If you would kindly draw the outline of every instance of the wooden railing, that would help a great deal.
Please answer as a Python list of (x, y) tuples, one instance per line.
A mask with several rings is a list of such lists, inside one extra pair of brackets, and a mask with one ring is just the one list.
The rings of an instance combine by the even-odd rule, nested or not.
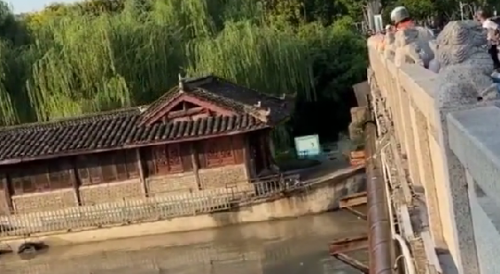
[(138, 199), (123, 199), (123, 201), (89, 206), (71, 207), (69, 206), (59, 210), (51, 210), (28, 213), (23, 213), (0, 216), (0, 236), (25, 236), (42, 232), (67, 231), (73, 231), (81, 229), (88, 229), (152, 221), (164, 220), (169, 218), (185, 216), (190, 216), (228, 210), (243, 204), (247, 205), (267, 198), (280, 197), (281, 194), (305, 188), (307, 186), (300, 182), (300, 177), (296, 174), (280, 175), (262, 177), (257, 180), (232, 183), (220, 188), (208, 189), (196, 192), (176, 193), (159, 193), (153, 197)]

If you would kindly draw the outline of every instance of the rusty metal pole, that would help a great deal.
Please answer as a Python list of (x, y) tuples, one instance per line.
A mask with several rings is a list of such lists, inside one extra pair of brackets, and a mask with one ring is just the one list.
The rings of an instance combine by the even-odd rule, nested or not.
[(382, 166), (380, 160), (380, 156), (376, 154), (376, 125), (372, 122), (368, 122), (365, 127), (366, 137), (366, 154), (368, 160), (366, 169), (367, 175), (367, 190), (368, 222), (369, 262), (370, 274), (392, 274), (392, 269), (393, 261), (392, 254), (393, 242), (391, 236), (390, 222), (385, 189), (385, 183), (383, 179), (381, 170)]

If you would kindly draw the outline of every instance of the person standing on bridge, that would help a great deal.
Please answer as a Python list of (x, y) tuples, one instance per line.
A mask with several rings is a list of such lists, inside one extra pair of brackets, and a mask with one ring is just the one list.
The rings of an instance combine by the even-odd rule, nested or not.
[(486, 10), (480, 9), (475, 13), (475, 19), (481, 23), (483, 28), (487, 31), (487, 38), (489, 45), (489, 54), (491, 55), (494, 65), (495, 70), (500, 70), (500, 61), (498, 55), (498, 48), (497, 48), (499, 40), (499, 35), (500, 37), (499, 31), (500, 31), (498, 23), (497, 23), (490, 19), (491, 13)]
[(390, 16), (393, 23), (396, 30), (402, 30), (414, 27), (415, 25), (414, 21), (411, 18), (408, 11), (405, 7), (401, 6), (395, 7), (392, 11)]
[(423, 39), (429, 41), (435, 38), (433, 33), (430, 29), (423, 27), (417, 26), (411, 17), (407, 9), (403, 6), (398, 6), (391, 11), (391, 20), (394, 25), (395, 31), (404, 30), (414, 28), (418, 30), (420, 39)]
[(434, 52), (430, 48), (428, 44), (431, 40), (435, 38), (432, 32), (428, 28), (417, 26), (411, 17), (407, 9), (403, 6), (398, 6), (391, 11), (391, 20), (393, 23), (396, 31), (396, 35), (402, 31), (404, 36), (409, 35), (411, 36), (412, 43), (418, 43), (420, 49), (417, 53), (422, 61), (425, 68), (429, 68), (430, 61), (434, 58)]

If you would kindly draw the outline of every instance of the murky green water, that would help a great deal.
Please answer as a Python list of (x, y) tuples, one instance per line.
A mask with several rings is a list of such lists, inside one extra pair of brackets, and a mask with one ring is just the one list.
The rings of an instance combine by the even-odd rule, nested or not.
[[(278, 273), (297, 274), (319, 274), (323, 273), (350, 274), (359, 272), (330, 257), (328, 253), (328, 243), (333, 239), (359, 235), (366, 231), (366, 223), (346, 212), (336, 212), (287, 220), (243, 225), (211, 230), (146, 237), (69, 247), (52, 248), (46, 253), (29, 260), (22, 260), (16, 255), (7, 255), (0, 257), (0, 274), (19, 273), (44, 274), (157, 274), (164, 273), (187, 274), (191, 273), (202, 274), (255, 274), (259, 273), (274, 274)], [(366, 253), (362, 252), (355, 255), (357, 259), (366, 262)]]

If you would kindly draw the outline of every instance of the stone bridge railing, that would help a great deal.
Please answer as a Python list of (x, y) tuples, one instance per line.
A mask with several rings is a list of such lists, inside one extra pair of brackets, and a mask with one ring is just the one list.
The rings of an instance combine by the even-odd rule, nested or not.
[[(458, 273), (470, 274), (477, 273), (485, 274), (500, 273), (500, 170), (500, 104), (496, 94), (489, 93), (483, 88), (490, 89), (489, 83), (479, 82), (473, 76), (482, 74), (481, 67), (477, 68), (475, 53), (487, 50), (478, 46), (468, 54), (467, 49), (475, 45), (458, 45), (452, 41), (454, 37), (438, 37), (438, 42), (444, 47), (462, 46), (457, 52), (451, 49), (449, 58), (460, 57), (458, 61), (446, 64), (446, 59), (439, 60), (449, 66), (436, 73), (424, 68), (416, 62), (402, 62), (398, 66), (394, 60), (394, 53), (387, 55), (387, 48), (381, 49), (382, 37), (375, 36), (368, 39), (368, 44), (370, 64), (369, 79), (371, 90), (371, 100), (379, 100), (388, 111), (390, 126), (386, 126), (398, 142), (404, 160), (408, 162), (408, 172), (412, 186), (424, 189), (429, 227), (436, 247), (449, 250)], [(457, 35), (464, 26), (456, 25), (454, 32), (447, 31), (449, 36)], [(482, 35), (469, 29), (469, 36)], [(448, 53), (443, 50), (435, 56), (442, 57)]]

